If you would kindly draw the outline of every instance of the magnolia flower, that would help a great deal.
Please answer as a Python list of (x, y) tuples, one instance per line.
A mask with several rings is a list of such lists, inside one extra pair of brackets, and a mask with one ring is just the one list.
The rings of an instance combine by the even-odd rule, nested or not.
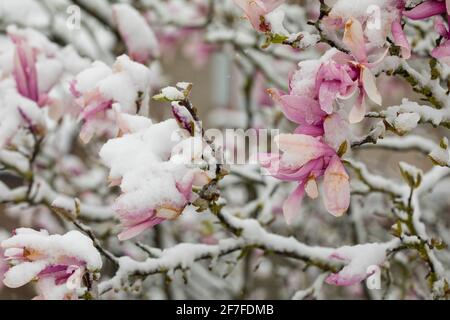
[(270, 23), (266, 22), (265, 16), (274, 10), (284, 2), (284, 0), (234, 0), (235, 3), (242, 9), (252, 25), (254, 29), (263, 32), (269, 32), (271, 29)]
[(142, 63), (146, 63), (152, 57), (159, 57), (160, 51), (157, 39), (154, 33), (148, 24), (138, 11), (128, 4), (116, 4), (112, 6), (113, 8), (113, 18), (118, 27), (119, 32), (126, 45), (128, 53), (133, 60)]
[(37, 280), (38, 296), (34, 299), (76, 299), (88, 291), (90, 284), (85, 285), (82, 280), (87, 274), (98, 272), (102, 266), (102, 261), (99, 253), (94, 247), (91, 239), (77, 231), (71, 231), (63, 235), (50, 235), (44, 230), (38, 231), (27, 228), (20, 228), (15, 230), (14, 235), (10, 238), (2, 241), (1, 246), (4, 250), (4, 255), (11, 266), (4, 276), (3, 284), (11, 288), (20, 287), (33, 280)]
[(323, 19), (324, 27), (330, 37), (333, 37), (335, 41), (340, 42), (339, 34), (349, 20), (354, 19), (358, 20), (364, 28), (362, 30), (363, 36), (371, 48), (380, 48), (386, 45), (386, 39), (391, 33), (393, 38), (394, 43), (401, 48), (403, 58), (408, 59), (410, 56), (410, 46), (401, 24), (402, 16), (405, 6), (405, 0), (359, 0), (358, 5), (354, 5), (351, 1), (345, 0), (338, 0), (332, 7), (330, 13)]
[[(126, 134), (121, 137), (109, 140), (101, 149), (100, 156), (105, 163), (110, 169), (110, 179), (113, 185), (119, 185), (122, 193), (115, 201), (114, 208), (120, 219), (123, 230), (118, 236), (120, 240), (129, 239), (166, 220), (175, 220), (194, 199), (193, 186), (200, 188), (211, 180), (210, 176), (196, 166), (194, 162), (201, 159), (204, 152), (200, 138), (187, 138), (183, 137), (175, 120), (171, 119), (157, 124), (141, 122), (141, 130), (128, 130), (133, 133)], [(127, 121), (132, 128), (138, 122), (134, 118), (133, 122)]]
[(83, 124), (80, 136), (83, 142), (87, 143), (91, 139), (95, 132), (100, 131), (107, 123), (110, 127), (110, 121), (108, 121), (115, 113), (108, 112), (113, 109), (113, 104), (121, 112), (133, 114), (138, 113), (140, 108), (148, 104), (151, 73), (145, 66), (130, 60), (126, 54), (118, 57), (112, 68), (101, 62), (94, 62), (90, 68), (80, 72), (70, 84), (70, 90), (75, 99), (75, 101), (81, 111), (79, 117)]
[(302, 134), (281, 134), (275, 138), (279, 149), (283, 151), (283, 155), (273, 154), (264, 154), (258, 155), (263, 168), (267, 169), (269, 174), (278, 179), (286, 181), (295, 181), (299, 184), (283, 204), (283, 213), (286, 219), (287, 223), (291, 223), (294, 218), (300, 210), (301, 205), (305, 192), (309, 197), (314, 199), (318, 197), (318, 191), (317, 180), (323, 176), (324, 178), (324, 191), (323, 198), (326, 210), (335, 216), (341, 216), (348, 209), (350, 198), (350, 193), (349, 178), (343, 166), (339, 157), (333, 148), (324, 143), (318, 138)]

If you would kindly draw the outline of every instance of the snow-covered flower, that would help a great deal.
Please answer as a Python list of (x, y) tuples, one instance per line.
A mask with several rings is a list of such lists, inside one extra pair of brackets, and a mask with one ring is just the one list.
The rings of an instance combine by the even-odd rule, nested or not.
[(112, 68), (99, 61), (94, 62), (91, 67), (79, 73), (71, 83), (70, 88), (72, 95), (76, 98), (76, 102), (80, 109), (80, 118), (83, 124), (80, 136), (84, 142), (88, 142), (97, 130), (98, 132), (111, 118), (114, 119), (116, 114), (113, 109), (113, 104), (118, 111), (133, 114), (137, 113), (148, 104), (150, 86), (151, 74), (150, 70), (143, 65), (130, 60), (129, 56), (123, 55), (118, 57)]
[(291, 223), (294, 218), (300, 211), (301, 204), (305, 193), (313, 199), (318, 197), (318, 189), (317, 180), (324, 176), (324, 190), (323, 199), (327, 211), (336, 216), (341, 216), (348, 208), (350, 200), (350, 194), (349, 177), (345, 170), (340, 159), (335, 150), (323, 142), (318, 138), (302, 134), (281, 134), (275, 138), (278, 146), (283, 153), (282, 155), (275, 154), (259, 155), (261, 166), (267, 170), (269, 174), (278, 179), (286, 181), (294, 181), (299, 184), (283, 204), (283, 213), (288, 223)]
[(284, 2), (284, 0), (234, 0), (235, 3), (244, 11), (247, 18), (248, 18), (254, 29), (258, 30), (262, 32), (267, 32), (271, 30), (271, 24), (266, 20), (265, 16), (274, 10)]
[[(120, 240), (125, 240), (133, 237), (161, 222), (177, 218), (194, 197), (192, 187), (201, 187), (211, 179), (209, 175), (190, 162), (200, 160), (203, 152), (202, 140), (198, 138), (178, 138), (180, 129), (176, 121), (171, 119), (153, 125), (150, 120), (139, 129), (121, 137), (109, 140), (101, 149), (100, 156), (110, 169), (110, 178), (113, 185), (120, 185), (122, 193), (115, 201), (115, 209), (121, 221), (124, 231), (118, 235)], [(143, 117), (134, 116), (135, 121)], [(136, 127), (131, 123), (130, 128)]]
[(4, 250), (4, 256), (11, 265), (9, 269), (4, 275), (3, 283), (10, 288), (20, 287), (33, 280), (37, 280), (37, 288), (39, 295), (34, 299), (75, 299), (87, 293), (91, 286), (92, 274), (98, 272), (102, 266), (102, 261), (100, 255), (93, 245), (91, 239), (77, 231), (71, 231), (63, 235), (50, 235), (44, 230), (38, 231), (27, 228), (20, 228), (15, 230), (14, 235), (10, 238), (2, 241), (1, 246)]
[(114, 20), (118, 27), (119, 32), (126, 45), (129, 56), (134, 60), (141, 63), (145, 63), (149, 61), (150, 58), (160, 56), (160, 51), (158, 41), (153, 31), (142, 15), (134, 8), (127, 4), (116, 4), (112, 6)]
[(395, 246), (396, 242), (389, 242), (384, 244), (376, 243), (371, 243), (353, 246), (345, 246), (337, 249), (330, 257), (333, 260), (345, 263), (345, 267), (337, 273), (329, 275), (326, 281), (329, 284), (340, 286), (350, 286), (360, 282), (371, 276), (386, 259), (388, 251), (391, 247)]

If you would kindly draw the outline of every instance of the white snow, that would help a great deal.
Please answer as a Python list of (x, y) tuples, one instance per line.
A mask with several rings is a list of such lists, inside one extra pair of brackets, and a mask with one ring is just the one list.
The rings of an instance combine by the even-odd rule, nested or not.
[(410, 112), (406, 112), (408, 113), (402, 113), (397, 116), (394, 121), (394, 127), (397, 131), (398, 133), (403, 134), (407, 133), (411, 131), (417, 127), (418, 123), (420, 120), (420, 115), (416, 113)]
[(161, 90), (161, 93), (164, 98), (170, 101), (175, 101), (182, 100), (185, 98), (183, 93), (176, 88), (171, 86), (167, 86)]
[(429, 154), (429, 157), (437, 164), (441, 166), (450, 166), (450, 157), (448, 147), (448, 140), (447, 138), (443, 138), (440, 145), (433, 148)]

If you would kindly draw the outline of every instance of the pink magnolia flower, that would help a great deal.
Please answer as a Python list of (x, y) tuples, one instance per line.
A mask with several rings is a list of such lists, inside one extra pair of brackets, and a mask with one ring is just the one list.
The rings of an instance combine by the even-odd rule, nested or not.
[[(186, 133), (189, 138), (180, 137), (181, 141), (176, 141), (175, 136), (185, 133), (173, 118), (153, 125), (150, 121), (138, 121), (139, 116), (135, 116), (131, 120), (129, 116), (126, 124), (129, 133), (117, 138), (111, 139), (103, 146), (100, 152), (100, 157), (110, 169), (110, 179), (113, 185), (119, 185), (122, 193), (115, 201), (114, 208), (121, 222), (123, 230), (118, 236), (120, 240), (127, 240), (164, 221), (176, 219), (194, 199), (195, 195), (192, 190), (193, 186), (200, 188), (210, 181), (208, 174), (200, 169), (195, 165), (197, 160), (201, 160), (204, 151), (201, 144), (202, 139), (191, 137)], [(133, 153), (133, 157), (128, 156)]]
[(234, 0), (235, 3), (242, 9), (252, 25), (254, 29), (258, 30), (262, 32), (270, 32), (271, 28), (270, 24), (266, 21), (264, 17), (268, 14), (274, 10), (284, 2), (284, 0)]
[(340, 216), (348, 209), (350, 198), (349, 178), (342, 164), (340, 159), (333, 148), (323, 142), (318, 138), (302, 134), (282, 134), (276, 137), (276, 142), (283, 154), (261, 154), (259, 157), (262, 167), (267, 169), (269, 174), (278, 179), (286, 181), (295, 181), (299, 184), (283, 204), (283, 213), (286, 219), (287, 223), (291, 223), (297, 213), (299, 213), (301, 205), (305, 192), (309, 197), (314, 199), (318, 197), (318, 191), (317, 180), (324, 176), (324, 190), (323, 199), (327, 211), (336, 216)]
[(20, 287), (33, 280), (37, 280), (38, 296), (34, 299), (76, 299), (89, 289), (83, 285), (82, 280), (87, 273), (97, 272), (101, 269), (102, 261), (99, 253), (94, 247), (91, 239), (77, 231), (71, 231), (63, 235), (50, 235), (44, 230), (38, 231), (27, 228), (20, 228), (15, 230), (14, 235), (10, 238), (2, 241), (1, 246), (4, 250), (4, 255), (11, 266), (4, 276), (3, 283), (10, 288)]
[(122, 227), (124, 230), (118, 236), (119, 240), (123, 241), (134, 237), (162, 222), (175, 219), (180, 215), (191, 199), (193, 180), (193, 175), (188, 175), (175, 183), (176, 192), (171, 200), (166, 202), (160, 202), (157, 206), (152, 205), (148, 206), (144, 205), (142, 208), (134, 210), (130, 208), (128, 200), (133, 197), (136, 193), (126, 193), (122, 195), (116, 200), (115, 209), (121, 222)]
[(372, 48), (380, 48), (386, 45), (386, 38), (391, 34), (395, 44), (401, 48), (403, 58), (408, 59), (411, 54), (410, 45), (401, 25), (403, 11), (405, 8), (405, 0), (362, 1), (355, 7), (351, 2), (344, 0), (338, 0), (333, 6), (328, 16), (323, 19), (324, 28), (332, 39), (340, 44), (341, 40), (339, 36), (344, 29), (347, 22), (351, 20), (358, 20), (363, 27), (362, 32), (367, 44)]
[(96, 132), (101, 132), (114, 127), (114, 118), (113, 105), (121, 112), (132, 114), (136, 114), (140, 108), (146, 106), (149, 98), (151, 71), (143, 65), (130, 60), (126, 54), (118, 57), (112, 68), (103, 63), (98, 61), (93, 63), (91, 67), (79, 73), (70, 84), (70, 90), (80, 111), (79, 117), (83, 124), (80, 134), (82, 141), (87, 143)]

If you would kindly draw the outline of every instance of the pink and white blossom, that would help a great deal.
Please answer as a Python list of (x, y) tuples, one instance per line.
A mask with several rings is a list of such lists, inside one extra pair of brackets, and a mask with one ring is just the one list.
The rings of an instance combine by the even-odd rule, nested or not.
[(253, 27), (255, 29), (262, 32), (267, 32), (271, 30), (271, 25), (266, 21), (265, 16), (274, 10), (284, 2), (284, 0), (234, 0), (235, 4), (239, 6), (244, 12), (246, 16), (249, 20)]
[(63, 235), (50, 235), (44, 230), (38, 231), (27, 228), (20, 228), (15, 230), (12, 237), (2, 241), (1, 246), (4, 250), (4, 255), (11, 266), (4, 276), (3, 283), (10, 288), (20, 287), (31, 281), (36, 280), (39, 294), (35, 299), (76, 299), (89, 289), (83, 284), (83, 278), (88, 273), (98, 272), (102, 266), (102, 261), (99, 253), (94, 247), (91, 239), (77, 231), (71, 231)]
[(274, 154), (259, 155), (261, 166), (267, 170), (270, 175), (280, 180), (297, 182), (298, 185), (285, 202), (283, 206), (283, 212), (287, 222), (290, 224), (299, 212), (305, 192), (309, 197), (314, 199), (318, 197), (318, 187), (317, 183), (318, 179), (324, 177), (324, 189), (323, 198), (325, 206), (328, 212), (336, 216), (341, 216), (348, 209), (350, 198), (349, 177), (344, 168), (339, 157), (333, 149), (318, 138), (302, 134), (281, 134), (276, 139), (278, 146), (283, 152), (282, 156)]
[(148, 68), (141, 64), (132, 61), (125, 55), (121, 55), (111, 68), (102, 62), (94, 62), (91, 67), (79, 73), (70, 84), (70, 90), (80, 110), (79, 118), (83, 124), (82, 130), (80, 136), (84, 142), (88, 142), (96, 132), (102, 130), (102, 124), (110, 122), (114, 122), (114, 117), (113, 104), (118, 111), (133, 114), (137, 113), (148, 104), (150, 88), (151, 72)]

